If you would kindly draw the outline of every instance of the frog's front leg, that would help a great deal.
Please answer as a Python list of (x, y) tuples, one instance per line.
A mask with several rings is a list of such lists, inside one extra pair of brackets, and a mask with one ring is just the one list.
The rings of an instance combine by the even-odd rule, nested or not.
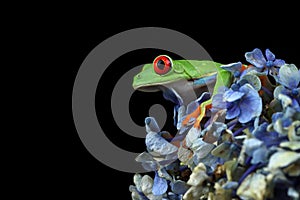
[(204, 116), (205, 116), (206, 110), (211, 108), (212, 104), (212, 99), (210, 99), (200, 104), (192, 113), (188, 114), (184, 120), (182, 122), (182, 126), (187, 126), (191, 119), (195, 119), (194, 126), (195, 128), (200, 129), (200, 124)]
[(195, 119), (194, 126), (195, 128), (200, 129), (200, 124), (204, 116), (205, 116), (206, 110), (210, 109), (212, 105), (212, 100), (210, 99), (200, 104), (192, 113), (188, 114), (182, 122), (182, 126), (187, 126), (189, 122), (193, 119)]

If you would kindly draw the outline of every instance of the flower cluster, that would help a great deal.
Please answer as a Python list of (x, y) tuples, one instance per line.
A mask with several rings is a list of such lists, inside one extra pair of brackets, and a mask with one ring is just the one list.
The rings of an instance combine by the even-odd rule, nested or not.
[[(280, 59), (276, 59), (274, 54), (269, 49), (265, 50), (265, 56), (259, 48), (252, 51), (245, 53), (245, 59), (249, 64), (247, 65), (237, 62), (221, 66), (224, 70), (231, 72), (233, 78), (231, 84), (227, 87), (221, 87), (216, 95), (212, 96), (212, 106), (205, 114), (206, 120), (201, 121), (201, 129), (195, 128), (192, 123), (187, 127), (181, 127), (177, 123), (178, 134), (174, 136), (166, 131), (161, 131), (153, 117), (146, 117), (145, 122), (147, 134), (146, 139), (147, 150), (139, 155), (136, 159), (150, 173), (143, 175), (137, 173), (134, 177), (134, 185), (129, 186), (134, 200), (164, 200), (168, 199), (175, 200), (191, 200), (208, 199), (212, 200), (247, 199), (261, 200), (266, 199), (300, 199), (300, 72), (294, 64), (288, 64)], [(187, 113), (196, 109), (195, 102), (191, 102), (185, 109)], [(180, 113), (181, 117), (187, 115)], [(200, 97), (197, 101), (201, 101)]]

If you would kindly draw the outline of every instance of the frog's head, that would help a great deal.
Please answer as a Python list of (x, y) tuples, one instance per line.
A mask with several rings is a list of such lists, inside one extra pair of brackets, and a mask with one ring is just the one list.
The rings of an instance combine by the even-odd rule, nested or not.
[(144, 65), (142, 71), (134, 77), (133, 83), (133, 87), (135, 90), (146, 91), (158, 91), (161, 86), (165, 86), (172, 83), (182, 80), (186, 80), (191, 79), (193, 70), (192, 66), (187, 64), (188, 63), (184, 60), (173, 61), (169, 56), (165, 55), (160, 55), (154, 59), (153, 63), (147, 64)]

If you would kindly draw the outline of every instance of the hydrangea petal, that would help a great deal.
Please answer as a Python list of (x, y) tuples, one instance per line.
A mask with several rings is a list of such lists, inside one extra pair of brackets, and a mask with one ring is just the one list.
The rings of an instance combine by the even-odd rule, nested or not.
[(298, 141), (287, 141), (280, 143), (280, 147), (287, 148), (288, 148), (294, 151), (299, 150), (300, 150), (300, 142)]
[(206, 128), (202, 131), (201, 130), (201, 135), (203, 135), (203, 141), (207, 143), (212, 143), (216, 142), (221, 135), (222, 132), (226, 130), (227, 126), (227, 125), (221, 122), (214, 122), (211, 124)]
[(251, 85), (252, 87), (258, 91), (261, 89), (261, 82), (257, 75), (251, 74), (247, 74), (245, 75), (240, 79), (238, 83), (244, 82), (245, 81)]
[(224, 159), (228, 159), (230, 151), (230, 145), (232, 145), (228, 142), (224, 142), (222, 143), (212, 150), (211, 153), (214, 156), (219, 157)]
[(146, 195), (152, 193), (153, 181), (153, 179), (148, 175), (144, 175), (141, 180), (140, 185), (141, 183), (141, 188), (142, 192)]
[(155, 160), (153, 159), (152, 155), (147, 152), (144, 152), (140, 154), (134, 159), (138, 162), (153, 161)]
[(244, 76), (248, 74), (253, 74), (258, 76), (267, 75), (268, 73), (267, 69), (262, 71), (258, 71), (256, 67), (250, 65), (250, 66), (243, 71), (242, 72), (240, 77), (242, 78)]
[(239, 122), (243, 123), (247, 123), (248, 122), (255, 117), (259, 116), (261, 114), (262, 110), (262, 100), (258, 93), (251, 85), (247, 84), (245, 84), (239, 89), (243, 92), (247, 92), (247, 94), (246, 95), (240, 103), (239, 107), (240, 107), (241, 114), (239, 116)]
[(223, 101), (223, 94), (215, 94), (217, 95), (213, 96), (212, 101), (212, 107), (218, 109), (225, 109), (226, 107), (226, 103), (227, 102)]
[(188, 104), (186, 110), (186, 114), (190, 114), (191, 113), (197, 109), (199, 105), (198, 102), (194, 101), (192, 101), (192, 102)]
[(219, 164), (220, 164), (222, 159), (218, 157), (211, 155), (213, 154), (208, 154), (207, 156), (201, 159), (200, 159), (196, 156), (194, 156), (194, 162), (195, 164), (199, 164), (200, 162), (204, 164), (205, 165), (207, 169), (207, 173), (210, 174), (208, 173), (213, 173)]
[(142, 162), (142, 167), (147, 171), (155, 171), (159, 166), (159, 164), (155, 161), (144, 161), (146, 162)]
[(211, 151), (211, 150), (215, 148), (215, 145), (213, 144), (208, 143), (204, 142), (202, 138), (197, 138), (199, 139), (195, 140), (191, 148), (194, 152), (194, 154), (198, 157), (196, 158), (201, 159), (207, 156)]
[(279, 99), (279, 94), (283, 94), (287, 95), (288, 91), (284, 86), (280, 85), (278, 86), (274, 89), (274, 90), (273, 94), (275, 98)]
[(208, 177), (208, 175), (206, 173), (206, 168), (204, 164), (203, 163), (199, 163), (194, 169), (187, 183), (189, 185), (194, 186), (198, 186), (202, 184)]
[[(300, 107), (298, 102), (300, 102), (300, 100), (298, 96), (297, 99), (295, 98), (292, 99), (292, 104), (293, 108), (298, 109), (299, 112), (299, 107)], [(299, 87), (299, 89), (300, 89), (300, 88)]]
[(300, 141), (300, 121), (296, 120), (296, 122), (295, 120), (289, 128), (288, 133), (288, 137), (290, 141)]
[(224, 100), (229, 102), (233, 102), (239, 99), (246, 94), (238, 91), (235, 91), (231, 89), (229, 90), (225, 92), (223, 98)]
[(162, 155), (167, 155), (176, 152), (178, 148), (174, 145), (173, 145), (166, 140), (162, 137), (156, 133), (154, 132), (149, 132), (146, 136), (146, 140), (145, 142), (147, 147), (150, 151), (154, 151), (154, 152), (159, 154)]
[(300, 160), (300, 154), (296, 152), (290, 151), (281, 151), (274, 153), (270, 158), (268, 165), (269, 170), (270, 169), (274, 169), (289, 166), (287, 165), (291, 165), (290, 164)]
[(255, 164), (264, 163), (267, 161), (267, 149), (264, 145), (263, 147), (256, 149), (253, 153), (252, 157), (253, 157), (251, 161), (251, 164)]
[(250, 138), (245, 140), (244, 140), (243, 144), (244, 144), (245, 151), (247, 155), (252, 156), (254, 151), (263, 146), (263, 142), (255, 138)]
[(136, 186), (136, 188), (140, 193), (142, 191), (141, 186), (141, 182), (142, 178), (141, 174), (136, 173), (133, 178), (133, 181)]
[(275, 59), (275, 55), (268, 49), (267, 48), (265, 52), (267, 60), (270, 61), (274, 61)]
[[(264, 136), (265, 133), (267, 129), (268, 125), (268, 124), (269, 123), (265, 122), (263, 123), (255, 129), (252, 133), (255, 137), (259, 139)], [(275, 118), (274, 113), (272, 117), (274, 116)]]
[(248, 62), (257, 67), (258, 68), (263, 68), (266, 62), (266, 61), (263, 54), (261, 50), (257, 48), (256, 48), (251, 52), (249, 52), (245, 53), (245, 57), (247, 61)]
[(232, 119), (236, 117), (240, 114), (240, 109), (237, 104), (235, 105), (231, 108), (227, 110), (226, 115), (226, 119)]
[(284, 65), (285, 63), (285, 61), (281, 59), (277, 59), (273, 62), (275, 66), (280, 67)]
[(249, 175), (248, 175), (244, 181), (241, 184), (237, 190), (237, 195), (242, 199), (252, 199), (261, 200), (265, 199), (265, 195), (267, 186), (266, 177), (263, 175), (259, 173), (253, 173)]
[(242, 67), (242, 63), (240, 62), (235, 62), (237, 63), (233, 63), (229, 64), (220, 66), (222, 68), (232, 73), (232, 74), (237, 71), (241, 71)]
[(157, 174), (159, 173), (155, 173), (155, 177), (154, 178), (152, 191), (153, 195), (161, 195), (165, 193), (167, 191), (168, 187), (167, 180), (163, 178), (162, 178)]
[(183, 194), (190, 188), (187, 184), (186, 182), (179, 180), (177, 180), (172, 183), (171, 184), (171, 188), (172, 192), (174, 192), (176, 194)]
[(222, 187), (227, 190), (228, 189), (236, 189), (238, 186), (238, 182), (230, 181), (229, 181), (225, 183)]
[(279, 77), (280, 83), (286, 87), (291, 89), (296, 88), (297, 88), (298, 85), (300, 80), (300, 76), (299, 71), (295, 65), (293, 64), (284, 64), (279, 70)]
[(278, 96), (278, 98), (281, 102), (281, 104), (284, 110), (287, 106), (293, 105), (292, 104), (292, 99), (288, 96), (284, 94), (280, 93)]
[(148, 133), (152, 131), (153, 132), (159, 132), (160, 130), (160, 129), (154, 117), (146, 117), (145, 120), (146, 132)]
[(199, 129), (198, 129), (194, 127), (192, 127), (188, 132), (185, 138), (186, 142), (186, 146), (189, 147), (191, 147), (192, 146), (194, 141), (198, 138), (200, 137), (200, 133)]

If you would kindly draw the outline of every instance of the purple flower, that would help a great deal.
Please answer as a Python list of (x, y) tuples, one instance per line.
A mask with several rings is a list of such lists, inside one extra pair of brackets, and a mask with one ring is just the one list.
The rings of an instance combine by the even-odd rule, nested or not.
[(227, 109), (226, 115), (226, 119), (230, 119), (237, 118), (240, 123), (246, 123), (253, 119), (253, 118), (257, 117), (261, 114), (262, 110), (262, 102), (261, 98), (258, 93), (250, 84), (246, 83), (240, 87), (234, 87), (234, 89), (230, 88), (225, 91), (220, 91), (220, 93), (214, 96), (212, 102), (213, 108)]
[(257, 48), (256, 48), (251, 52), (249, 52), (245, 53), (246, 60), (254, 66), (260, 71), (265, 71), (263, 72), (268, 73), (270, 69), (270, 75), (275, 75), (278, 73), (278, 69), (276, 68), (280, 67), (285, 64), (285, 61), (280, 59), (276, 59), (274, 54), (268, 49), (266, 49), (265, 54), (266, 57), (265, 58), (261, 50)]

